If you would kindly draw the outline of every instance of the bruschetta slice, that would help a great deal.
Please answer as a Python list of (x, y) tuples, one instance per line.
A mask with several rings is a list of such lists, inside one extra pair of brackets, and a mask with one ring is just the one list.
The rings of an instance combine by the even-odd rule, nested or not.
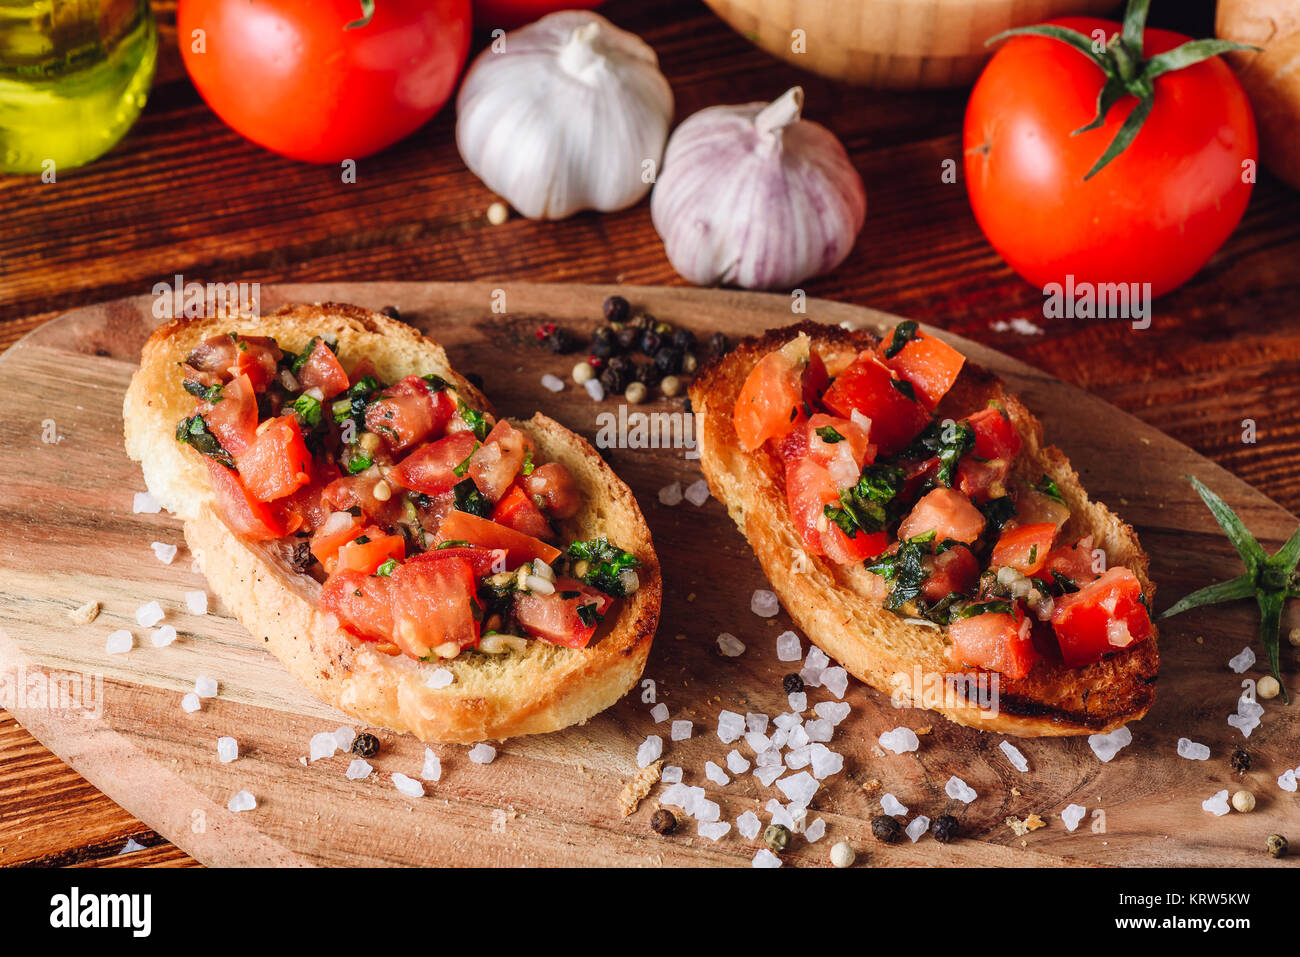
[(161, 326), (148, 340), (124, 402), (125, 448), (141, 464), (150, 493), (184, 522), (186, 539), (217, 595), (298, 680), (327, 702), (360, 720), (431, 741), (468, 742), (552, 731), (587, 720), (625, 695), (642, 673), (657, 622), (662, 586), (650, 535), (633, 495), (585, 440), (540, 413), (523, 422), (498, 418), (488, 400), (450, 365), (443, 349), (405, 324), (355, 306), (328, 304), (291, 306), (261, 319), (179, 319)]
[(1105, 732), (1145, 715), (1153, 700), (1159, 662), (1147, 560), (1132, 528), (1087, 495), (1062, 452), (1043, 443), (1041, 423), (999, 381), (938, 338), (905, 321), (882, 341), (869, 333), (804, 323), (746, 340), (703, 370), (691, 387), (703, 473), (754, 551), (786, 610), (812, 641), (858, 678), (893, 697), (894, 704), (932, 709), (963, 725), (1020, 736), (1060, 736)]

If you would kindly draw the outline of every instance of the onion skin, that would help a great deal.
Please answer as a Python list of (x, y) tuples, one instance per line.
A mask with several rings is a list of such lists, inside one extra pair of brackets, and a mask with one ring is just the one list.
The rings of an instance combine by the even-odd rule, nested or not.
[(836, 137), (822, 125), (801, 118), (802, 92), (797, 86), (772, 104), (756, 103), (708, 108), (692, 115), (673, 132), (666, 148), (663, 167), (651, 198), (651, 216), (674, 270), (697, 285), (734, 285), (751, 289), (789, 289), (808, 278), (830, 271), (847, 257), (865, 220), (866, 196), (862, 181)]

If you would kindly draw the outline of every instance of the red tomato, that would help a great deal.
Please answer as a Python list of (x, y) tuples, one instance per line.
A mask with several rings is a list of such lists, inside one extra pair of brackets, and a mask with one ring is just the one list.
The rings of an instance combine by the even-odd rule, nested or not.
[(335, 567), (335, 571), (357, 571), (368, 575), (372, 574), (389, 559), (403, 560), (405, 556), (405, 539), (400, 535), (388, 535), (374, 525), (365, 529), (363, 534), (339, 547)]
[(1077, 584), (1091, 582), (1101, 574), (1094, 566), (1093, 541), (1091, 536), (1085, 536), (1076, 542), (1057, 549), (1050, 554), (1042, 569), (1043, 576), (1051, 576), (1055, 571)]
[(604, 0), (473, 0), (474, 21), (476, 28), (488, 31), (498, 28), (512, 29), (534, 21), (551, 12), (575, 9), (590, 9), (600, 6)]
[[(612, 598), (571, 578), (557, 577), (555, 584), (555, 592), (547, 596), (536, 593), (517, 593), (515, 600), (515, 614), (519, 623), (528, 634), (552, 644), (576, 648), (586, 647), (599, 626), (599, 616), (603, 616), (613, 602)], [(579, 612), (584, 605), (587, 612)]]
[(298, 381), (303, 391), (312, 388), (320, 389), (326, 399), (332, 399), (349, 387), (349, 379), (334, 353), (323, 340), (317, 339), (310, 355), (297, 374)]
[[(258, 0), (182, 0), (176, 12), (182, 57), (195, 87), (223, 121), (254, 142), (288, 157), (327, 164), (371, 155), (411, 133), (432, 117), (449, 97), (467, 55), (470, 36), (469, 0), (388, 0), (374, 4), (374, 15), (366, 25), (348, 26), (362, 17), (358, 0)], [(199, 49), (195, 31), (202, 31), (203, 46)]]
[(232, 456), (239, 456), (255, 438), (258, 416), (257, 399), (252, 383), (246, 374), (232, 379), (223, 386), (220, 399), (213, 406), (203, 402), (200, 408), (209, 430)]
[(457, 407), (456, 400), (445, 390), (430, 392), (428, 385), (417, 376), (409, 376), (382, 391), (379, 397), (367, 407), (365, 415), (366, 428), (384, 439), (389, 448), (396, 452), (410, 448), (426, 439), (437, 438), (443, 434)]
[(936, 488), (921, 498), (900, 525), (898, 532), (899, 541), (903, 541), (935, 531), (937, 542), (952, 540), (969, 544), (978, 538), (985, 524), (985, 517), (968, 499), (957, 490), (946, 488)]
[(874, 352), (865, 351), (832, 382), (823, 396), (823, 402), (833, 414), (850, 420), (854, 409), (871, 420), (870, 436), (880, 455), (889, 455), (904, 449), (929, 423), (930, 417), (925, 407), (904, 394), (889, 368), (879, 362)]
[(809, 418), (805, 429), (808, 457), (829, 470), (834, 477), (849, 483), (856, 481), (864, 466), (874, 461), (876, 448), (870, 442), (867, 430), (847, 419), (818, 413)]
[(534, 451), (534, 445), (527, 435), (503, 419), (498, 421), (481, 445), (470, 457), (467, 472), (481, 492), (494, 502), (501, 498), (510, 487), (521, 470), (528, 455)]
[(299, 531), (310, 532), (320, 527), (330, 514), (332, 509), (324, 502), (324, 491), (337, 475), (337, 468), (320, 461), (313, 461), (313, 480), (289, 496), (276, 500), (273, 508), (286, 528), (286, 534), (292, 534)]
[(413, 556), (407, 560), (408, 564), (426, 561), (435, 561), (447, 558), (458, 558), (468, 562), (472, 568), (476, 579), (507, 571), (507, 552), (503, 549), (495, 549), (476, 546), (454, 546), (440, 547)]
[(739, 443), (747, 451), (754, 451), (769, 439), (779, 439), (787, 435), (805, 416), (804, 405), (812, 403), (825, 385), (826, 371), (820, 356), (812, 350), (808, 337), (803, 334), (763, 357), (750, 372), (738, 395), (733, 414), (733, 422)]
[(546, 463), (535, 468), (531, 474), (522, 477), (520, 481), (524, 489), (531, 498), (541, 497), (542, 505), (551, 517), (561, 520), (575, 516), (582, 507), (581, 493), (568, 468), (558, 463)]
[(1066, 595), (1057, 600), (1051, 619), (1065, 664), (1070, 667), (1082, 667), (1146, 639), (1151, 634), (1152, 626), (1148, 611), (1143, 603), (1140, 582), (1128, 568), (1114, 566), (1098, 579), (1085, 585), (1077, 592)]
[(522, 487), (516, 484), (499, 500), (492, 514), (492, 521), (539, 539), (548, 539), (554, 537), (554, 531), (545, 516)]
[(458, 475), (455, 471), (466, 464), (477, 443), (473, 434), (468, 432), (456, 432), (416, 449), (389, 473), (390, 477), (403, 487), (429, 495), (436, 495), (446, 492), (467, 476), (463, 471)]
[(1020, 526), (1004, 530), (992, 552), (989, 566), (996, 568), (1009, 566), (1028, 576), (1035, 575), (1047, 562), (1058, 527), (1051, 523)]
[(286, 534), (285, 528), (269, 507), (249, 494), (241, 482), (238, 474), (205, 456), (218, 513), (237, 536), (250, 541), (259, 541), (280, 538)]
[(283, 354), (273, 339), (268, 337), (246, 336), (226, 332), (203, 341), (187, 356), (186, 364), (197, 371), (216, 375), (224, 381), (241, 375), (248, 375), (256, 391), (263, 391), (276, 374), (279, 361)]
[(967, 594), (978, 580), (980, 572), (979, 563), (970, 549), (964, 546), (955, 546), (925, 560), (928, 575), (923, 586), (923, 597), (930, 602), (937, 602), (953, 592)]
[(878, 349), (881, 361), (902, 378), (912, 383), (918, 398), (928, 409), (934, 409), (956, 381), (966, 358), (955, 349), (935, 337), (918, 332), (893, 357), (885, 357), (894, 337), (888, 335)]
[[(972, 91), (965, 117), (964, 146), (966, 184), (974, 214), (991, 244), (1013, 269), (1036, 287), (1073, 280), (1095, 284), (1149, 282), (1156, 297), (1186, 282), (1209, 258), (1239, 223), (1253, 186), (1243, 180), (1243, 163), (1257, 159), (1257, 136), (1251, 108), (1239, 80), (1221, 59), (1215, 58), (1155, 78), (1154, 108), (1134, 140), (1117, 158), (1086, 182), (1083, 178), (1106, 150), (1138, 101), (1127, 95), (1113, 105), (1099, 129), (1073, 134), (1094, 119), (1104, 73), (1087, 57), (1063, 42), (1035, 35), (1010, 38), (991, 59)], [(1098, 30), (1108, 39), (1122, 29), (1116, 22), (1088, 17), (1051, 21), (1089, 35)], [(1190, 39), (1170, 31), (1147, 29), (1143, 54), (1150, 57)]]
[(1019, 679), (1027, 676), (1039, 656), (1032, 643), (1030, 619), (1018, 610), (1016, 615), (990, 612), (952, 622), (949, 626), (949, 636), (953, 643), (953, 656), (962, 663), (1000, 673), (1011, 679)]
[(840, 505), (839, 491), (830, 472), (809, 457), (791, 463), (787, 468), (786, 477), (787, 502), (792, 520), (807, 550), (813, 555), (825, 555), (836, 563), (847, 564), (874, 557), (884, 551), (890, 542), (888, 536), (882, 532), (868, 534), (859, 530), (851, 537), (824, 515), (825, 505)]
[(463, 511), (452, 510), (443, 521), (438, 530), (436, 537), (438, 543), (449, 541), (463, 542), (486, 548), (501, 548), (506, 550), (508, 567), (514, 568), (537, 557), (551, 566), (560, 555), (560, 550), (536, 538)]
[(315, 558), (323, 564), (333, 561), (341, 546), (361, 535), (365, 526), (364, 521), (345, 512), (334, 512), (316, 529), (310, 541), (310, 549)]
[(957, 470), (957, 487), (967, 496), (982, 502), (995, 494), (1003, 494), (1005, 481), (1011, 470), (1022, 443), (1019, 433), (1006, 414), (992, 405), (967, 418), (975, 433), (975, 441), (972, 453), (962, 457)]
[(252, 496), (264, 502), (288, 496), (311, 481), (311, 458), (294, 415), (286, 415), (265, 422), (254, 439), (243, 452), (234, 457), (243, 484)]
[[(326, 485), (322, 493), (322, 503), (332, 511), (347, 511), (358, 508), (366, 521), (389, 525), (397, 523), (405, 517), (402, 498), (393, 493), (391, 483), (366, 475), (343, 475), (335, 478)], [(376, 498), (375, 491), (381, 481), (388, 486), (389, 496), (385, 499)]]

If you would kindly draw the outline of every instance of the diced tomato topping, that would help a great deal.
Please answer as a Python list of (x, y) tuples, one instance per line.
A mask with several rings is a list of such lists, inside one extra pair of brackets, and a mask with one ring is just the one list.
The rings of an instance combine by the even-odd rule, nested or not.
[(323, 564), (331, 563), (336, 557), (341, 546), (361, 535), (365, 527), (364, 521), (345, 512), (335, 512), (330, 514), (314, 532), (310, 541), (310, 549), (314, 557)]
[(1151, 634), (1152, 624), (1147, 609), (1143, 603), (1140, 583), (1132, 571), (1123, 567), (1112, 567), (1098, 579), (1085, 585), (1077, 592), (1065, 595), (1057, 600), (1051, 619), (1065, 664), (1070, 667), (1082, 667), (1146, 639)]
[(350, 383), (347, 375), (332, 349), (322, 339), (316, 339), (313, 350), (297, 373), (297, 379), (303, 391), (312, 388), (320, 389), (326, 399), (331, 399), (346, 390)]
[(881, 455), (888, 455), (903, 450), (928, 424), (931, 418), (925, 407), (905, 394), (906, 385), (900, 386), (889, 368), (878, 361), (874, 352), (865, 351), (838, 376), (823, 395), (823, 402), (830, 411), (841, 418), (851, 419), (854, 409), (871, 420), (870, 438)]
[(824, 515), (825, 505), (840, 505), (839, 490), (830, 472), (809, 457), (793, 462), (787, 467), (786, 478), (787, 502), (791, 517), (806, 548), (811, 554), (824, 555), (841, 565), (856, 562), (879, 555), (889, 544), (889, 537), (883, 532), (867, 534), (858, 529), (852, 537)]
[(985, 524), (985, 517), (967, 498), (955, 489), (937, 488), (928, 493), (920, 499), (900, 525), (898, 536), (900, 540), (907, 540), (934, 531), (938, 544), (949, 539), (969, 544), (978, 538)]
[(852, 564), (876, 557), (885, 551), (890, 543), (890, 536), (885, 532), (866, 533), (858, 529), (850, 536), (834, 523), (828, 521), (827, 526), (821, 533), (821, 549), (829, 560), (838, 564)]
[(1027, 486), (1022, 486), (1014, 493), (1016, 508), (1015, 521), (1021, 524), (1051, 523), (1060, 528), (1068, 521), (1070, 513), (1066, 505), (1054, 498)]
[(545, 539), (554, 537), (554, 532), (547, 519), (521, 485), (515, 484), (498, 502), (492, 514), (492, 521), (536, 538)]
[(231, 334), (221, 334), (203, 341), (187, 356), (186, 364), (197, 371), (214, 374), (225, 380), (246, 375), (257, 392), (263, 391), (276, 374), (279, 361), (284, 354), (270, 337), (238, 336)]
[(805, 387), (805, 372), (825, 377), (825, 368), (818, 357), (814, 366), (810, 339), (801, 333), (797, 338), (760, 359), (748, 376), (739, 393), (733, 413), (733, 423), (741, 448), (753, 452), (770, 439), (779, 439), (787, 435), (804, 415)]
[(1058, 527), (1050, 522), (1004, 529), (991, 555), (990, 567), (1012, 567), (1027, 576), (1035, 575), (1047, 562)]
[(486, 548), (469, 545), (451, 545), (446, 547), (437, 547), (430, 551), (417, 554), (408, 559), (408, 563), (441, 560), (445, 558), (457, 558), (467, 561), (473, 569), (476, 580), (491, 575), (503, 572), (508, 570), (508, 554), (503, 548)]
[(522, 469), (527, 456), (534, 451), (534, 445), (527, 435), (503, 419), (498, 421), (481, 445), (471, 455), (468, 467), (468, 473), (482, 494), (494, 502), (500, 499), (512, 485)]
[(402, 451), (428, 439), (442, 436), (456, 409), (456, 402), (445, 389), (430, 393), (429, 384), (417, 376), (410, 376), (382, 391), (380, 397), (367, 407), (365, 418), (367, 429), (381, 436), (392, 451)]
[(1042, 569), (1043, 575), (1051, 576), (1053, 572), (1058, 573), (1076, 584), (1083, 584), (1095, 580), (1102, 573), (1096, 569), (1092, 536), (1086, 536), (1071, 545), (1065, 545), (1050, 553)]
[(901, 377), (912, 383), (918, 398), (928, 409), (934, 409), (956, 381), (966, 358), (955, 349), (935, 337), (918, 332), (892, 357), (885, 356), (893, 340), (892, 336), (886, 338), (879, 347), (880, 360)]
[(439, 527), (436, 537), (436, 543), (449, 541), (464, 542), (486, 548), (503, 548), (507, 553), (508, 568), (514, 568), (532, 559), (540, 559), (552, 566), (561, 553), (559, 549), (536, 538), (464, 511), (452, 510)]
[(968, 547), (957, 545), (925, 559), (928, 574), (923, 587), (923, 597), (930, 602), (937, 602), (953, 592), (967, 594), (977, 582), (980, 572), (979, 562)]
[(1026, 678), (1039, 655), (1033, 645), (1030, 619), (1017, 609), (1016, 615), (990, 612), (955, 621), (950, 624), (948, 633), (953, 643), (953, 656), (962, 663), (1000, 673), (1011, 679)]
[(447, 491), (467, 477), (468, 461), (475, 448), (477, 441), (471, 432), (456, 432), (422, 446), (410, 454), (389, 473), (390, 477), (403, 487), (429, 495), (437, 495)]
[(312, 470), (312, 481), (290, 495), (274, 501), (274, 509), (286, 529), (286, 534), (293, 534), (300, 531), (310, 532), (320, 527), (333, 510), (324, 500), (325, 489), (337, 476), (338, 469), (330, 463), (314, 459)]
[(389, 535), (374, 525), (364, 529), (363, 534), (339, 547), (334, 568), (338, 571), (356, 571), (371, 575), (388, 560), (393, 559), (400, 561), (405, 558), (405, 539), (400, 535)]
[(232, 456), (240, 455), (255, 438), (259, 415), (256, 394), (247, 375), (234, 378), (223, 385), (220, 398), (215, 404), (204, 403), (200, 404), (200, 411), (211, 433)]
[(217, 511), (235, 534), (245, 540), (258, 541), (280, 538), (286, 534), (285, 527), (268, 506), (249, 494), (242, 483), (238, 474), (205, 456), (204, 460), (208, 468)]
[(1002, 486), (1010, 472), (1022, 445), (1020, 435), (1009, 418), (998, 408), (990, 406), (967, 418), (975, 433), (974, 449), (959, 462), (957, 473), (957, 487), (967, 496), (982, 501), (1003, 491)]
[(540, 497), (544, 509), (553, 518), (563, 520), (574, 516), (581, 510), (582, 504), (581, 492), (568, 469), (560, 463), (547, 463), (536, 467), (529, 475), (522, 477), (520, 481), (528, 495), (535, 500)]
[[(385, 480), (376, 479), (373, 475), (342, 475), (327, 483), (322, 495), (322, 502), (332, 511), (348, 511), (357, 507), (366, 521), (393, 524), (405, 517), (402, 499), (392, 491), (392, 486)], [(382, 480), (387, 487), (389, 493), (387, 498), (381, 499), (375, 496), (376, 488)]]
[(869, 439), (867, 430), (848, 419), (817, 413), (809, 419), (804, 430), (807, 437), (807, 456), (829, 470), (839, 487), (848, 487), (856, 482), (864, 466), (874, 461), (876, 449)]
[(311, 458), (294, 415), (287, 415), (267, 421), (244, 451), (235, 456), (236, 466), (245, 487), (254, 498), (266, 502), (290, 495), (311, 481)]
[(571, 578), (557, 577), (555, 584), (555, 593), (544, 596), (535, 592), (517, 594), (515, 600), (515, 612), (518, 622), (529, 635), (552, 644), (575, 648), (586, 647), (599, 626), (599, 617), (603, 616), (613, 602), (611, 597)]

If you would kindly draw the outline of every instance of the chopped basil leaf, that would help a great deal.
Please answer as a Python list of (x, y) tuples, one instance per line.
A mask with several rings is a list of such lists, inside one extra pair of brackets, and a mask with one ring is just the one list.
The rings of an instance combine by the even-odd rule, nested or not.
[(466, 472), (475, 452), (481, 447), (481, 443), (476, 441), (468, 456), (453, 468), (454, 475), (458, 477), (463, 477)]
[(188, 444), (202, 454), (229, 468), (235, 468), (233, 457), (224, 448), (219, 441), (208, 429), (206, 421), (199, 414), (179, 421), (175, 434), (176, 441)]
[(899, 323), (894, 330), (889, 344), (884, 353), (885, 358), (892, 358), (902, 351), (906, 344), (917, 336), (918, 328), (916, 321), (906, 320)]
[(1045, 474), (1044, 474), (1038, 484), (1032, 486), (1035, 490), (1048, 497), (1060, 503), (1064, 504), (1064, 498), (1056, 483)]
[(479, 441), (485, 440), (489, 431), (489, 426), (483, 414), (469, 406), (464, 401), (459, 401), (458, 406), (459, 413), (462, 419), (471, 429)]
[(375, 576), (390, 576), (398, 566), (398, 562), (394, 559), (390, 558), (380, 565), (376, 570)]
[(471, 547), (471, 543), (464, 540), (446, 540), (436, 545), (434, 550), (439, 550), (458, 547)]
[(600, 537), (589, 541), (572, 543), (566, 551), (570, 558), (588, 562), (588, 568), (581, 578), (584, 583), (614, 597), (626, 597), (626, 590), (620, 576), (622, 570), (639, 568), (641, 563), (635, 556), (609, 543), (606, 538)]
[(599, 622), (599, 617), (596, 611), (598, 606), (594, 603), (589, 604), (579, 604), (576, 610), (579, 618), (585, 627), (594, 627)]
[(827, 518), (837, 524), (850, 538), (859, 530), (868, 533), (880, 532), (893, 520), (895, 500), (902, 487), (904, 476), (902, 471), (882, 465), (872, 465), (864, 469), (856, 485), (840, 491), (840, 506), (826, 505), (823, 511)]
[(373, 463), (373, 459), (371, 455), (363, 450), (358, 448), (349, 456), (345, 458), (344, 464), (349, 474), (355, 475), (369, 468)]
[(308, 343), (304, 350), (293, 358), (290, 368), (294, 376), (298, 375), (314, 351), (318, 342), (320, 341), (320, 337), (314, 336)]
[(183, 386), (186, 391), (200, 399), (214, 405), (221, 401), (224, 386), (220, 384), (205, 386), (198, 382), (187, 379), (183, 381)]
[(454, 507), (458, 510), (485, 518), (490, 517), (493, 510), (493, 504), (478, 489), (473, 480), (467, 478), (458, 483), (453, 487)]
[(435, 374), (428, 374), (421, 377), (431, 391), (436, 392), (440, 392), (453, 387), (443, 378)]
[(1006, 523), (1015, 513), (1015, 504), (1009, 496), (1001, 496), (976, 506), (984, 516), (987, 522), (986, 533), (1000, 533)]
[(533, 453), (532, 449), (528, 449), (526, 452), (522, 468), (522, 473), (524, 476), (528, 476), (532, 474), (535, 468), (533, 460)]
[(299, 420), (309, 429), (315, 428), (321, 422), (322, 412), (321, 402), (309, 395), (303, 393), (293, 402), (292, 407)]
[(985, 613), (1014, 614), (1014, 606), (1012, 601), (1006, 600), (994, 600), (984, 602), (967, 604), (953, 609), (950, 614), (950, 621), (967, 619)]
[(912, 443), (904, 454), (905, 457), (920, 458), (938, 457), (940, 467), (931, 484), (951, 487), (956, 477), (957, 468), (962, 457), (972, 451), (975, 445), (975, 431), (967, 419), (947, 425), (942, 421), (932, 422)]
[(891, 379), (891, 383), (895, 389), (912, 401), (916, 402), (916, 395), (914, 387), (910, 381), (900, 378), (898, 379)]
[(825, 426), (815, 430), (817, 435), (821, 438), (822, 441), (828, 444), (835, 444), (845, 440), (845, 437), (832, 426)]

